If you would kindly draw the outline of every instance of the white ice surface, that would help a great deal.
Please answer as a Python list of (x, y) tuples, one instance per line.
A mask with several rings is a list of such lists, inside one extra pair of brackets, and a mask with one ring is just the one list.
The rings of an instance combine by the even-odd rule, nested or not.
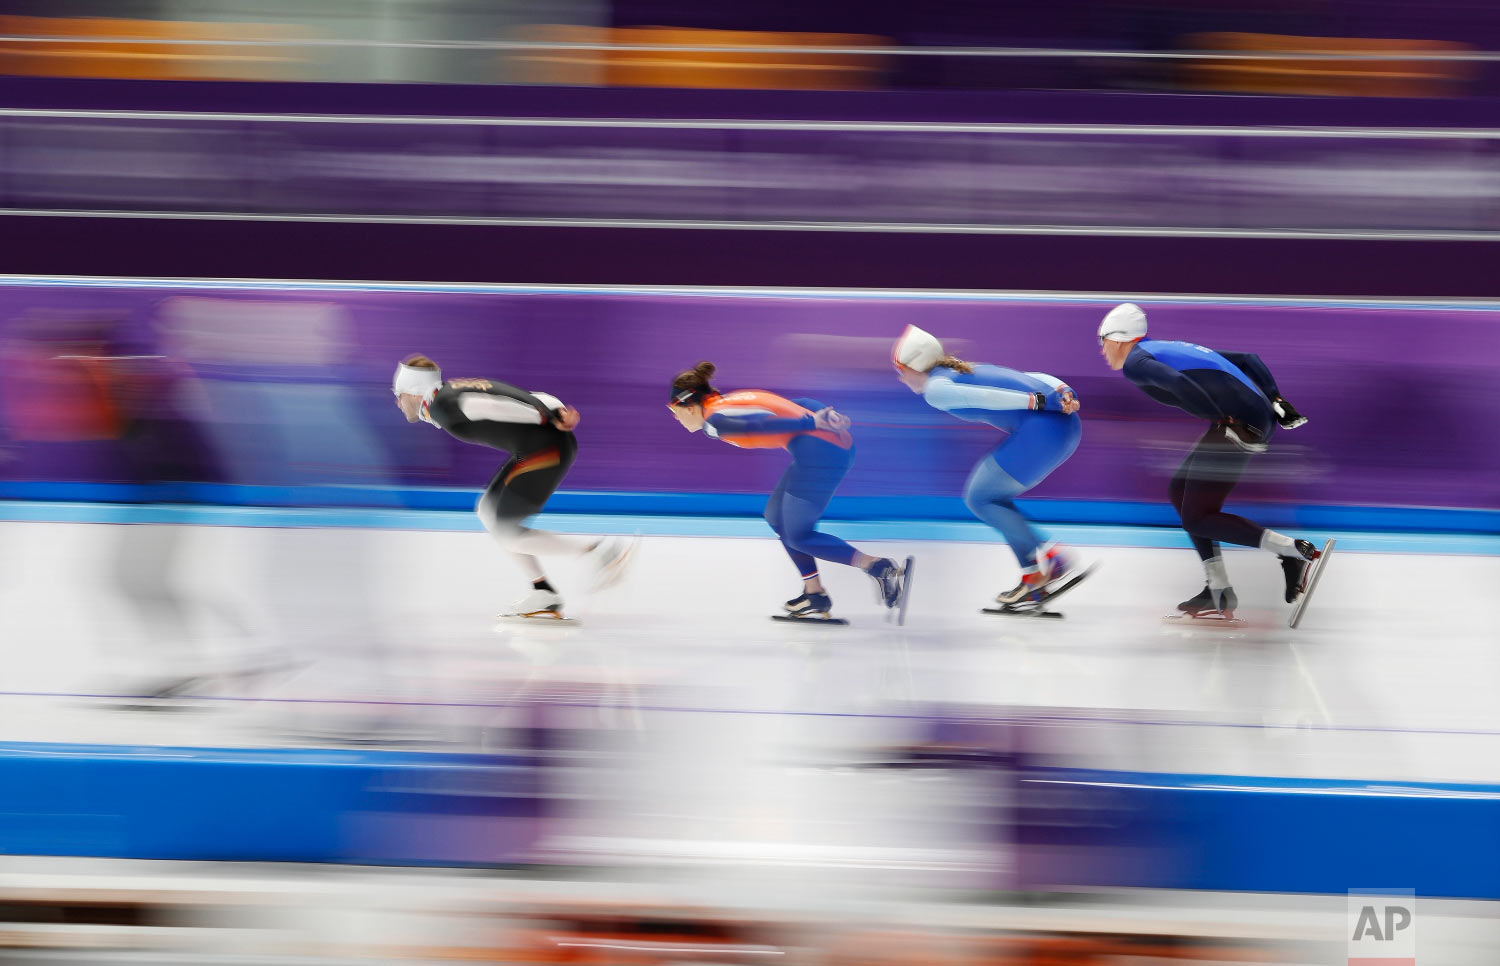
[[(1003, 545), (921, 542), (862, 544), (873, 552), (918, 558), (908, 626), (886, 623), (867, 577), (832, 564), (823, 573), (846, 628), (785, 626), (767, 618), (799, 590), (795, 570), (771, 538), (644, 537), (624, 585), (590, 595), (586, 562), (560, 559), (550, 571), (577, 625), (493, 630), (491, 617), (527, 588), (517, 568), (484, 533), (0, 523), (0, 630), (6, 673), (0, 704), (0, 740), (259, 746), (318, 731), (327, 720), (378, 714), (449, 738), (504, 716), (520, 695), (562, 694), (590, 707), (600, 726), (636, 730), (728, 769), (739, 755), (775, 759), (834, 756), (914, 739), (908, 716), (964, 704), (1085, 719), (1046, 732), (1064, 761), (1093, 766), (1232, 774), (1500, 782), (1500, 635), (1493, 595), (1500, 584), (1500, 557), (1337, 552), (1299, 631), (1288, 630), (1275, 558), (1257, 551), (1229, 551), (1227, 561), (1248, 624), (1236, 629), (1170, 626), (1160, 618), (1202, 585), (1196, 557), (1184, 550), (1077, 547), (1101, 569), (1060, 604), (1067, 620), (1050, 622), (982, 615), (979, 607), (1015, 580), (1015, 563)], [(203, 684), (209, 711), (187, 717), (119, 713), (95, 695), (136, 691), (154, 675), (287, 663), (293, 669)], [(162, 618), (166, 586), (184, 603), (182, 625)]]

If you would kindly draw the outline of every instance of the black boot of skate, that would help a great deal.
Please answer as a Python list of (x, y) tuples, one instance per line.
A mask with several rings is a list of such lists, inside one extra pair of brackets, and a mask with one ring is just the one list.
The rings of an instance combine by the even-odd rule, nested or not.
[(788, 616), (799, 619), (827, 619), (831, 612), (831, 598), (825, 594), (804, 594), (786, 602), (784, 606)]
[(1217, 619), (1232, 620), (1237, 606), (1237, 596), (1232, 588), (1227, 587), (1216, 592), (1206, 585), (1199, 594), (1177, 605), (1177, 609), (1190, 617), (1200, 619)]
[(879, 559), (865, 571), (876, 583), (879, 602), (888, 608), (896, 608), (901, 601), (903, 586), (903, 572), (892, 559)]
[(1285, 580), (1285, 602), (1294, 604), (1305, 591), (1309, 564), (1321, 556), (1321, 552), (1309, 540), (1297, 539), (1294, 544), (1299, 556), (1282, 556), (1280, 560)]

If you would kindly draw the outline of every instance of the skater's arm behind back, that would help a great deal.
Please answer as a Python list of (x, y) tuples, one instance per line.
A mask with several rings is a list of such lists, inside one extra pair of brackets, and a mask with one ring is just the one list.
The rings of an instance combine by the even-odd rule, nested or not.
[(708, 422), (720, 436), (732, 436), (774, 435), (799, 432), (815, 428), (815, 420), (811, 414), (793, 417), (781, 417), (769, 412), (719, 412), (709, 417)]
[(492, 422), (528, 425), (543, 425), (553, 418), (546, 404), (530, 393), (506, 384), (485, 379), (456, 379), (445, 383), (436, 393), (428, 408), (436, 419), (440, 417), (440, 425), (453, 422)]
[(924, 399), (933, 407), (965, 420), (983, 422), (994, 412), (1037, 409), (1037, 394), (1021, 389), (956, 381), (946, 370), (936, 370), (929, 377), (922, 393)]
[(1220, 350), (1219, 355), (1246, 375), (1270, 401), (1280, 397), (1279, 389), (1271, 372), (1258, 355), (1251, 353), (1240, 353)]

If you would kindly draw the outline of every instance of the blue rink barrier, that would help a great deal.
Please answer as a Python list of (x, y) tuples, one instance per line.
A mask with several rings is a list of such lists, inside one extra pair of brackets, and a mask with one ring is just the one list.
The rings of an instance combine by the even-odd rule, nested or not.
[[(50, 744), (0, 744), (0, 854), (189, 860), (270, 861), (454, 866), (520, 864), (532, 856), (549, 816), (543, 768), (523, 757), (321, 750), (241, 750)], [(1413, 888), (1422, 896), (1500, 900), (1500, 786), (1401, 782), (1391, 783), (1143, 773), (1027, 766), (1014, 773), (1017, 794), (1009, 825), (994, 829), (998, 838), (1015, 844), (1018, 885), (1027, 889), (1107, 887), (1337, 894), (1360, 888)]]
[(500, 756), (313, 750), (247, 750), (41, 744), (0, 744), (0, 854), (160, 859), (446, 865), (496, 865), (523, 862), (540, 830), (539, 772), (521, 759)]
[[(145, 485), (55, 481), (0, 481), (0, 500), (127, 504), (153, 503), (233, 507), (398, 509), (472, 512), (480, 490), (442, 487), (358, 486), (264, 486), (214, 483), (150, 484)], [(1500, 533), (1500, 510), (1456, 507), (1303, 505), (1272, 503), (1242, 508), (1265, 526), (1350, 531), (1491, 534)], [(761, 493), (725, 493), (562, 490), (548, 500), (548, 513), (609, 515), (761, 517), (767, 496)], [(1029, 517), (1043, 523), (1106, 526), (1180, 527), (1178, 516), (1167, 501), (1022, 499), (1016, 502)], [(830, 520), (971, 521), (974, 517), (957, 495), (836, 496), (824, 517)]]
[(1028, 767), (1019, 776), (1015, 834), (1020, 878), (1026, 888), (1107, 887), (1336, 894), (1363, 888), (1412, 888), (1421, 896), (1500, 900), (1500, 786), (1401, 782), (1397, 783), (1158, 774)]

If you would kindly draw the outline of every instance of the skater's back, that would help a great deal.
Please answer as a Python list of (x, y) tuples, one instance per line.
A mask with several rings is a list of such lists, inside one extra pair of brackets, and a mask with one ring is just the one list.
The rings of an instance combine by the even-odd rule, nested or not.
[(461, 440), (513, 453), (530, 451), (551, 444), (562, 430), (554, 422), (556, 412), (563, 408), (558, 400), (545, 394), (535, 394), (495, 380), (467, 378), (445, 381), (432, 395), (425, 407), (431, 422)]
[(1245, 360), (1256, 358), (1247, 354), (1217, 352), (1193, 343), (1177, 341), (1145, 340), (1133, 344), (1122, 370), (1123, 374), (1153, 399), (1196, 416), (1214, 421), (1228, 419), (1254, 428), (1260, 440), (1267, 439), (1277, 421), (1269, 396), (1276, 394), (1274, 383), (1263, 388), (1251, 379), (1233, 359)]

